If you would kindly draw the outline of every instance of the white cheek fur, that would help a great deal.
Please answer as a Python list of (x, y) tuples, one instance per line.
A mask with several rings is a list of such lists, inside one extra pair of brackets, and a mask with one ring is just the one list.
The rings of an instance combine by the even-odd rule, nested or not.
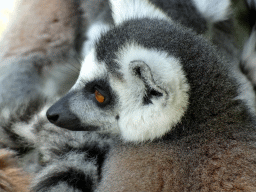
[(82, 64), (81, 70), (77, 81), (71, 90), (78, 90), (82, 88), (85, 84), (85, 82), (93, 81), (93, 80), (98, 78), (99, 79), (105, 77), (107, 73), (107, 70), (104, 64), (99, 64), (95, 56), (95, 51), (96, 50), (92, 49), (85, 58)]
[[(121, 65), (121, 69), (124, 74), (124, 81), (119, 81), (115, 79), (111, 79), (110, 83), (115, 91), (118, 95), (121, 107), (120, 112), (120, 119), (118, 123), (122, 137), (126, 140), (138, 142), (155, 139), (162, 136), (171, 130), (181, 119), (188, 106), (188, 97), (189, 86), (179, 60), (176, 58), (168, 56), (167, 53), (147, 49), (135, 44), (128, 44), (117, 54), (117, 62)], [(168, 95), (164, 98), (152, 99), (153, 104), (145, 105), (142, 104), (142, 100), (145, 94), (145, 87), (142, 81), (129, 72), (129, 63), (135, 60), (143, 60), (151, 68), (156, 85), (167, 91)], [(159, 65), (161, 65), (161, 69), (159, 69)]]

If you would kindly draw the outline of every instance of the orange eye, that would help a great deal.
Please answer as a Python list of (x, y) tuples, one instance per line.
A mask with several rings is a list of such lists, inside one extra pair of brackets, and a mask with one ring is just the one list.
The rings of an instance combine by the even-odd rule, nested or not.
[(96, 90), (95, 91), (95, 96), (96, 100), (100, 103), (103, 103), (105, 99), (103, 95), (101, 94)]

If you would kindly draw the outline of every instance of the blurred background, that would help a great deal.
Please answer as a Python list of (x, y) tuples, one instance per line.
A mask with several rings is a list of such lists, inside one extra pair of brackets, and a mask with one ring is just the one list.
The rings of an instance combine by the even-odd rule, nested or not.
[(8, 0), (4, 1), (0, 1), (0, 39), (2, 35), (4, 30), (5, 30), (11, 18), (13, 12), (15, 8), (16, 3), (17, 5), (18, 0)]

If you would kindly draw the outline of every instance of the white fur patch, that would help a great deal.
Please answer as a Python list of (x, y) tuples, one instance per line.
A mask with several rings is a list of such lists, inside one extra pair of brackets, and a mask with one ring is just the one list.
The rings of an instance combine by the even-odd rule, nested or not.
[(10, 117), (12, 113), (10, 112), (12, 112), (8, 107), (4, 107), (1, 111), (0, 115), (3, 120), (4, 118), (6, 122), (9, 121)]
[(91, 50), (85, 58), (82, 64), (81, 70), (77, 81), (71, 90), (78, 89), (79, 89), (84, 86), (84, 83), (90, 81), (91, 81), (97, 78), (104, 78), (107, 73), (107, 70), (104, 64), (99, 64), (96, 58), (95, 49), (91, 49)]
[(91, 25), (86, 33), (86, 36), (88, 40), (84, 43), (83, 47), (83, 51), (82, 52), (84, 57), (89, 53), (93, 46), (95, 41), (104, 33), (108, 31), (110, 29), (110, 25), (105, 23), (101, 21), (97, 21)]
[(20, 136), (21, 137), (25, 138), (27, 142), (32, 143), (32, 144), (36, 143), (37, 136), (36, 136), (34, 132), (33, 133), (34, 128), (33, 126), (38, 123), (38, 118), (34, 118), (29, 124), (20, 122), (21, 123), (16, 123), (14, 126), (14, 132)]
[(209, 21), (216, 22), (225, 20), (228, 18), (230, 11), (231, 1), (229, 0), (193, 0), (194, 3), (197, 8), (200, 12), (205, 18), (211, 20)]
[(254, 55), (256, 44), (255, 46), (256, 42), (256, 31), (252, 31), (252, 33), (251, 33), (249, 38), (245, 44), (244, 47), (242, 54), (242, 60), (244, 61), (248, 59), (249, 59), (250, 55), (251, 57), (253, 53)]
[[(125, 140), (138, 142), (155, 139), (162, 136), (171, 130), (181, 119), (187, 109), (189, 96), (188, 94), (189, 86), (181, 65), (178, 59), (169, 55), (165, 52), (152, 49), (147, 49), (134, 43), (135, 44), (128, 44), (117, 54), (117, 61), (121, 66), (121, 70), (124, 75), (124, 81), (119, 81), (113, 77), (110, 80), (111, 86), (118, 95), (121, 107), (120, 111), (119, 128), (122, 136)], [(143, 81), (130, 72), (129, 65), (134, 60), (144, 61), (150, 68), (156, 85), (167, 92), (167, 95), (157, 98), (152, 99), (153, 104), (143, 105), (143, 98), (145, 95), (145, 86)]]
[(119, 24), (126, 20), (132, 19), (135, 18), (153, 18), (162, 19), (166, 20), (171, 21), (170, 17), (169, 17), (161, 10), (156, 7), (147, 0), (110, 0), (110, 2), (113, 14), (112, 15), (114, 19), (115, 24)]
[(42, 92), (45, 96), (49, 98), (53, 98), (57, 96), (59, 96), (67, 92), (74, 84), (75, 83), (79, 73), (80, 68), (80, 64), (78, 61), (74, 60), (70, 60), (65, 63), (60, 63), (62, 64), (52, 66), (50, 69), (48, 74), (44, 76), (43, 81), (42, 80), (43, 84)]

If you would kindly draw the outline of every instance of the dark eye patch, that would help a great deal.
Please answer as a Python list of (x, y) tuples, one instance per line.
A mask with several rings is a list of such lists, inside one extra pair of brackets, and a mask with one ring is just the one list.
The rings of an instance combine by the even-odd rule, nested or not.
[[(112, 103), (113, 103), (113, 94), (110, 87), (109, 83), (106, 80), (102, 79), (98, 79), (100, 80), (96, 80), (86, 83), (84, 89), (84, 94), (94, 102), (100, 107), (104, 107)], [(96, 90), (102, 95), (105, 97), (104, 102), (101, 103), (96, 100), (95, 96), (95, 92)]]
[(96, 88), (102, 90), (106, 89), (107, 86), (108, 88), (108, 84), (105, 80), (101, 79), (100, 80), (96, 80), (89, 82), (85, 83), (84, 91), (94, 93), (95, 89)]

